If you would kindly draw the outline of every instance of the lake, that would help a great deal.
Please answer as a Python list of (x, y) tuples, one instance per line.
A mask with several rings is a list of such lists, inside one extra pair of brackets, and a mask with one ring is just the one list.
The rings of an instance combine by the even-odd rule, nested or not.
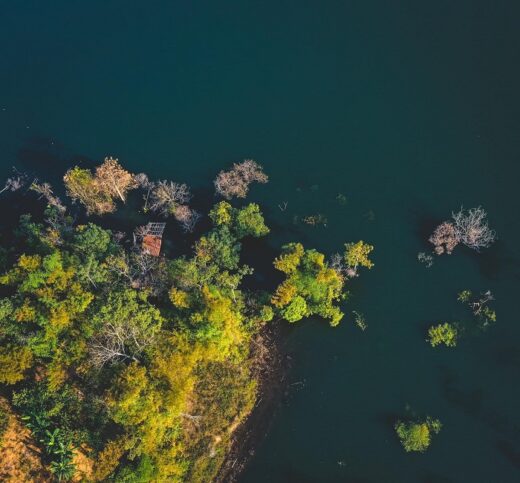
[[(292, 359), (285, 396), (266, 425), (266, 434), (241, 479), (242, 483), (315, 482), (517, 482), (520, 477), (520, 328), (516, 292), (520, 287), (519, 161), (520, 157), (520, 3), (509, 1), (263, 1), (29, 1), (1, 1), (0, 58), (0, 174), (6, 179), (13, 165), (58, 185), (65, 170), (76, 162), (91, 166), (111, 154), (130, 170), (190, 184), (197, 192), (208, 193), (217, 171), (245, 158), (255, 158), (270, 176), (270, 184), (253, 188), (250, 199), (261, 203), (273, 232), (268, 241), (274, 250), (287, 241), (301, 241), (328, 254), (343, 250), (343, 243), (362, 239), (374, 245), (374, 268), (350, 283), (352, 296), (344, 306), (346, 317), (336, 329), (319, 320), (308, 320), (292, 326), (282, 346)], [(427, 239), (433, 227), (461, 207), (484, 206), (499, 237), (497, 244), (479, 254), (459, 246), (451, 256), (438, 256), (430, 269), (417, 262), (417, 252), (430, 250)], [(455, 298), (463, 288), (478, 292), (490, 289), (496, 297), (497, 323), (484, 332), (467, 335), (455, 349), (433, 348), (424, 340), (429, 324), (470, 318), (467, 310)], [(444, 427), (425, 454), (406, 454), (391, 426), (407, 409), (441, 419)], [(301, 223), (301, 217), (320, 213), (327, 217), (327, 227), (311, 227)], [(365, 315), (369, 328), (363, 332), (353, 322), (353, 309)]]

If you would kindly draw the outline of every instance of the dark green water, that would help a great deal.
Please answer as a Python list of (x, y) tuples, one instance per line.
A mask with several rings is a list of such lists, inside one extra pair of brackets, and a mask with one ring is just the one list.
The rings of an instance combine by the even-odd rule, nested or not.
[[(72, 163), (82, 159), (88, 165), (111, 153), (130, 169), (189, 183), (198, 190), (208, 187), (219, 169), (248, 156), (259, 160), (271, 177), (271, 184), (253, 189), (251, 198), (262, 203), (273, 230), (272, 246), (294, 239), (329, 253), (342, 249), (343, 242), (362, 238), (375, 245), (375, 268), (355, 281), (346, 321), (335, 330), (314, 319), (300, 324), (289, 335), (285, 345), (293, 360), (289, 383), (288, 394), (274, 416), (268, 433), (243, 477), (242, 482), (512, 482), (520, 480), (519, 352), (518, 296), (520, 268), (518, 208), (520, 100), (520, 3), (495, 1), (275, 1), (106, 2), (3, 0), (0, 4), (0, 173), (6, 178), (12, 164), (55, 182)], [(417, 262), (416, 253), (425, 249), (428, 230), (460, 206), (484, 205), (500, 239), (491, 249), (477, 256), (460, 247), (453, 256), (439, 258), (429, 270)], [(499, 322), (487, 332), (464, 340), (455, 350), (433, 349), (423, 340), (430, 323), (460, 318), (466, 312), (454, 299), (462, 288), (494, 291)], [(407, 403), (416, 411), (440, 418), (445, 426), (425, 455), (405, 454), (391, 429), (394, 417), (403, 414)], [(328, 216), (328, 228), (311, 228), (292, 224), (293, 217), (319, 212)], [(370, 327), (363, 333), (351, 323), (351, 310), (363, 311)], [(345, 206), (334, 200), (339, 192), (348, 197)], [(289, 203), (285, 213), (276, 208), (282, 200)]]

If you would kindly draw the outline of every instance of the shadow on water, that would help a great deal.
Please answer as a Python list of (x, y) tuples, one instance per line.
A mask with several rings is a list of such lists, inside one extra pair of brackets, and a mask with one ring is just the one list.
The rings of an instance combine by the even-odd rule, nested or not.
[(18, 168), (22, 171), (27, 171), (28, 175), (56, 184), (56, 189), (59, 190), (63, 187), (61, 181), (66, 171), (71, 167), (77, 165), (88, 168), (92, 168), (97, 162), (85, 156), (74, 153), (67, 153), (64, 147), (58, 141), (48, 138), (34, 137), (27, 140), (18, 150), (16, 156), (16, 163)]
[(414, 231), (416, 236), (426, 248), (427, 247), (431, 250), (431, 246), (428, 241), (429, 237), (431, 236), (435, 229), (443, 220), (428, 213), (423, 210), (411, 210), (411, 225), (415, 227)]
[(388, 412), (382, 412), (377, 414), (373, 419), (384, 429), (386, 437), (391, 441), (395, 441), (396, 444), (398, 444), (398, 440), (395, 432), (394, 427), (397, 421), (404, 418), (406, 415), (402, 413)]
[(497, 280), (504, 270), (512, 270), (515, 274), (517, 278), (520, 278), (520, 262), (508, 252), (504, 243), (499, 239), (490, 247), (480, 252), (469, 250), (469, 254), (478, 266), (481, 275), (489, 280)]
[(503, 437), (520, 443), (520, 428), (507, 417), (488, 407), (485, 403), (483, 389), (465, 390), (460, 387), (459, 378), (445, 366), (441, 368), (441, 384), (442, 394), (449, 404), (464, 412), (468, 416), (485, 425), (492, 430), (498, 433)]
[(498, 346), (494, 347), (491, 353), (491, 357), (494, 362), (499, 365), (504, 367), (508, 367), (514, 369), (520, 369), (520, 348), (516, 345), (506, 344), (508, 345)]

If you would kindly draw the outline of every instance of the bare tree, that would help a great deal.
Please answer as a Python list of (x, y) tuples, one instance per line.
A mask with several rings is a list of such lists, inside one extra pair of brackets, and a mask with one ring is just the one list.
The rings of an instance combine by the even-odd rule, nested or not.
[(214, 182), (215, 188), (217, 193), (227, 199), (230, 199), (234, 197), (245, 198), (249, 190), (249, 186), (252, 182), (267, 183), (269, 178), (263, 171), (262, 167), (249, 158), (241, 163), (235, 163), (230, 171), (220, 171)]
[(154, 184), (149, 180), (147, 173), (139, 173), (134, 176), (134, 180), (139, 188), (146, 189), (150, 184)]
[(106, 322), (101, 333), (92, 339), (89, 345), (89, 352), (91, 357), (91, 361), (95, 366), (100, 367), (108, 363), (127, 359), (135, 361), (139, 361), (138, 356), (153, 342), (153, 336), (132, 324), (123, 322)]
[(352, 267), (347, 266), (344, 262), (344, 257), (338, 253), (336, 253), (331, 256), (330, 261), (330, 267), (334, 270), (340, 275), (342, 279), (351, 278), (358, 276), (356, 269)]
[(466, 212), (462, 207), (458, 213), (452, 213), (452, 217), (454, 221), (454, 226), (458, 239), (465, 245), (478, 251), (482, 248), (487, 248), (495, 241), (496, 237), (495, 231), (491, 230), (488, 225), (486, 212), (480, 207), (470, 209)]
[(152, 190), (155, 186), (155, 183), (149, 180), (148, 176), (144, 173), (138, 173), (134, 178), (139, 187), (145, 191), (143, 198), (145, 202), (143, 209), (145, 213), (148, 211), (148, 204), (150, 196)]
[(176, 210), (180, 205), (184, 205), (192, 198), (188, 186), (185, 184), (180, 184), (169, 181), (162, 180), (155, 184), (152, 189), (150, 197), (151, 199), (150, 209), (166, 217), (173, 214), (174, 216)]
[(15, 176), (8, 178), (5, 183), (4, 188), (0, 190), (0, 194), (7, 190), (14, 192), (20, 189), (25, 185), (26, 181), (25, 177), (21, 175), (15, 175)]
[(155, 296), (161, 293), (165, 290), (165, 286), (166, 269), (164, 259), (150, 255), (144, 252), (138, 247), (129, 254), (125, 254), (109, 264), (109, 268), (114, 274), (127, 280), (131, 287), (139, 290), (144, 289), (149, 289)]
[(108, 193), (112, 198), (119, 197), (124, 203), (126, 200), (126, 195), (128, 191), (137, 187), (137, 183), (134, 178), (134, 175), (127, 171), (119, 164), (118, 160), (111, 157), (106, 157), (103, 163), (96, 168), (95, 179), (101, 190), (102, 191)]
[(482, 293), (479, 299), (475, 301), (471, 301), (467, 304), (472, 308), (474, 315), (480, 315), (483, 310), (488, 303), (494, 300), (494, 297), (490, 290), (485, 291), (487, 292)]
[(429, 239), (430, 243), (434, 244), (434, 250), (437, 255), (440, 255), (444, 253), (451, 254), (454, 248), (459, 244), (460, 240), (459, 236), (455, 227), (453, 223), (449, 222), (444, 222), (437, 227), (432, 235)]
[(61, 201), (59, 197), (54, 195), (52, 187), (48, 182), (40, 183), (36, 179), (31, 183), (30, 189), (34, 191), (40, 195), (39, 198), (45, 198), (48, 204), (54, 207), (62, 214), (65, 214), (66, 208)]
[(175, 209), (174, 216), (181, 225), (184, 232), (192, 232), (196, 224), (201, 217), (199, 213), (186, 205), (180, 205)]

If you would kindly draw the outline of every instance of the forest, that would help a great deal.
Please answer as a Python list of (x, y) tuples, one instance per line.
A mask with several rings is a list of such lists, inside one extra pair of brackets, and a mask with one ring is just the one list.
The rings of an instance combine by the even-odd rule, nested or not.
[[(229, 452), (235, 434), (258, 402), (261, 373), (271, 361), (263, 340), (276, 324), (293, 323), (314, 315), (336, 327), (343, 317), (342, 304), (349, 280), (373, 265), (369, 257), (373, 247), (362, 241), (346, 243), (342, 253), (329, 257), (296, 241), (280, 247), (272, 263), (279, 280), (272, 286), (256, 287), (247, 283), (254, 269), (242, 262), (244, 240), (267, 237), (270, 231), (258, 204), (244, 202), (251, 184), (269, 181), (261, 166), (249, 159), (219, 173), (214, 182), (216, 201), (208, 213), (199, 213), (190, 206), (191, 194), (187, 185), (165, 180), (151, 181), (145, 173), (131, 174), (116, 159), (108, 158), (93, 171), (77, 166), (64, 173), (64, 186), (73, 206), (62, 201), (49, 184), (18, 173), (7, 181), (3, 190), (40, 198), (42, 212), (25, 213), (11, 233), (2, 233), (0, 259), (0, 480), (5, 481), (111, 481), (116, 482), (181, 481), (208, 482), (216, 478)], [(117, 210), (132, 189), (142, 192), (142, 212), (153, 222), (177, 220), (178, 230), (195, 239), (190, 252), (173, 257), (148, 251), (149, 224), (137, 227), (132, 233), (119, 232), (90, 221)]]

